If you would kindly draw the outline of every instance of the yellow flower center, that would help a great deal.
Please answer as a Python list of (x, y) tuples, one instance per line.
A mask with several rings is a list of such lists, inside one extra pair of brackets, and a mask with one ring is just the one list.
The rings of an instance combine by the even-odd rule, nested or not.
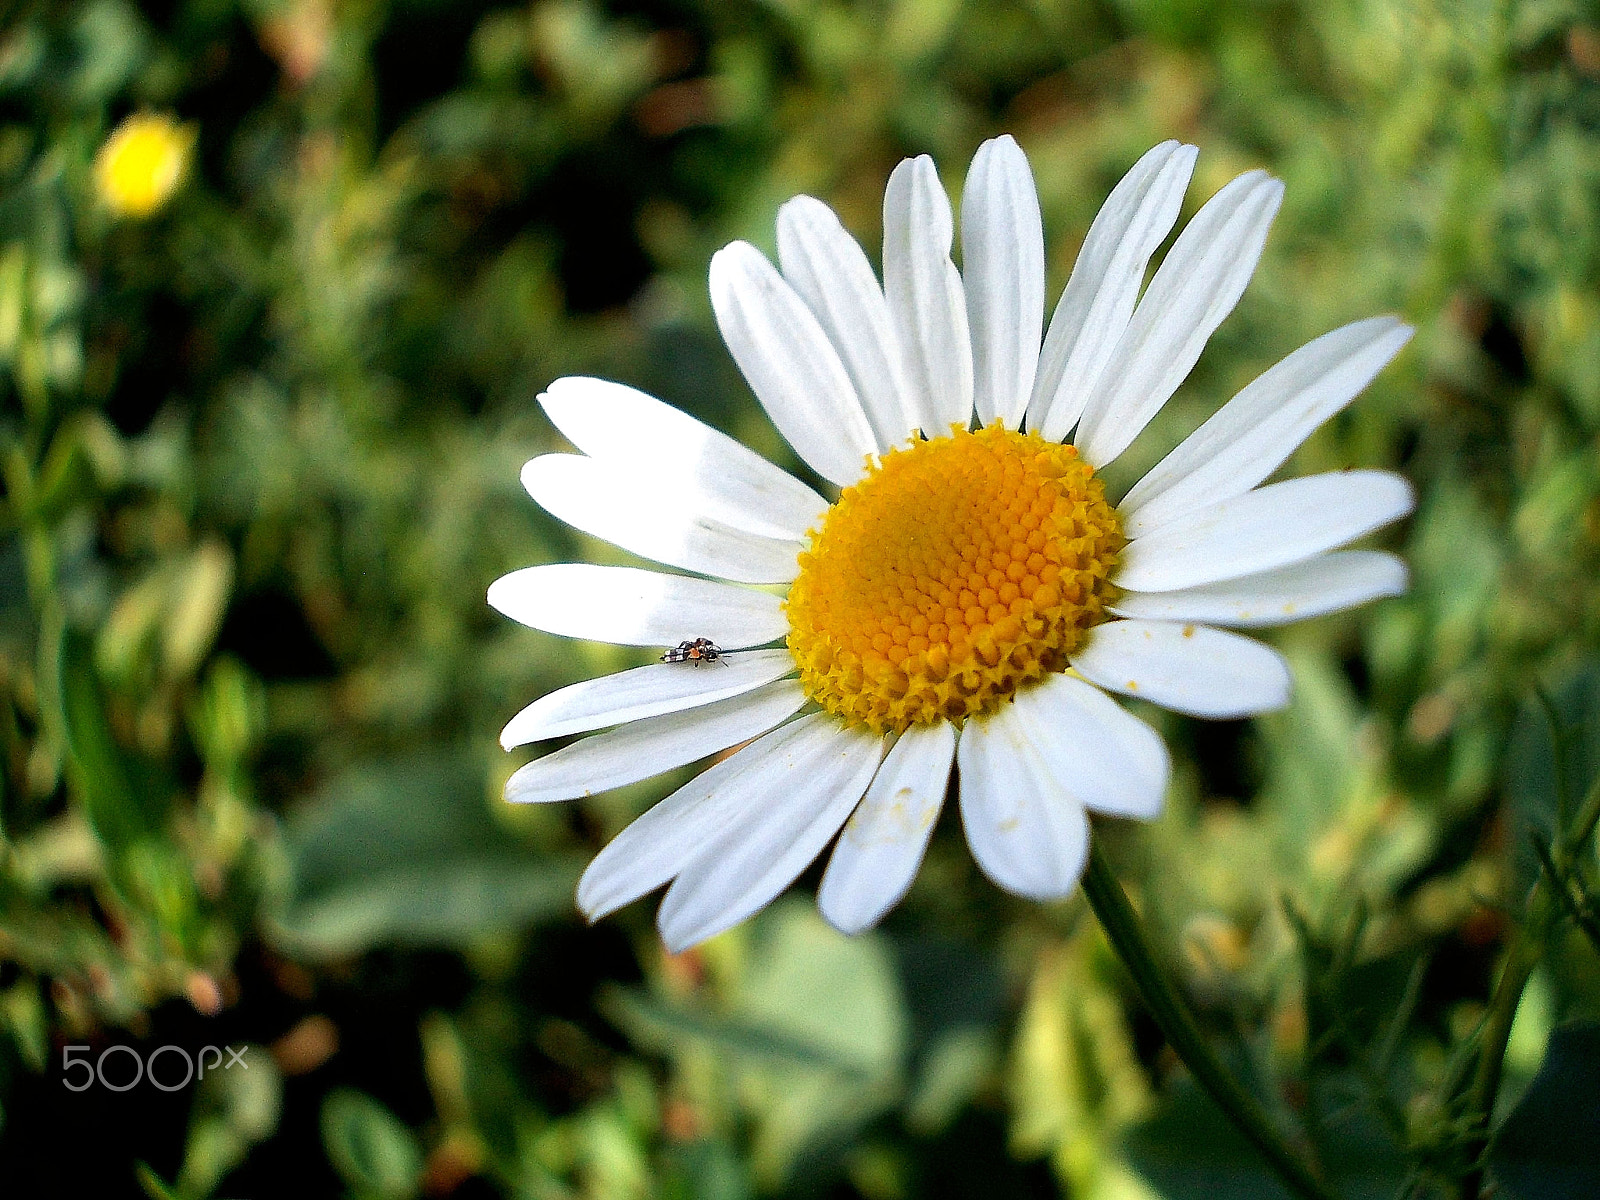
[(894, 449), (857, 484), (845, 489), (800, 557), (800, 572), (787, 597), (788, 643), (808, 695), (829, 712), (878, 733), (993, 712), (1025, 684), (1067, 667), (1067, 657), (1102, 615), (1113, 588), (1107, 580), (1125, 540), (1116, 513), (1106, 502), (1102, 483), (1072, 447), (995, 426)]

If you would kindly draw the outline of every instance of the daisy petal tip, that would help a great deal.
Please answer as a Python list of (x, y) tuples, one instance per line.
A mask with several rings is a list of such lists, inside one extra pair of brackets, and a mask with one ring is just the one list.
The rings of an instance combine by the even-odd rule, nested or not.
[(1022, 884), (991, 879), (1003, 890), (1024, 899), (1039, 903), (1050, 903), (1064, 900), (1072, 896), (1078, 888), (1085, 864), (1079, 863), (1072, 871), (1070, 878), (1064, 875), (1049, 882)]
[(674, 957), (683, 954), (697, 946), (700, 942), (686, 940), (674, 939), (663, 932), (661, 935), (663, 947), (668, 954)]
[(1250, 712), (1241, 714), (1243, 716), (1251, 716), (1264, 715), (1281, 712), (1289, 708), (1292, 700), (1292, 680), (1286, 680), (1282, 688), (1275, 695), (1270, 698), (1263, 700), (1259, 707), (1254, 707)]
[(559, 405), (562, 399), (562, 393), (569, 391), (574, 377), (561, 377), (549, 383), (536, 397), (538, 403), (548, 414), (552, 405)]
[(992, 157), (1001, 156), (1012, 161), (1006, 165), (1011, 167), (1019, 159), (1026, 162), (1026, 156), (1020, 145), (1012, 134), (1004, 133), (986, 140), (979, 147), (974, 156), (973, 163), (975, 167), (982, 160), (986, 161)]
[(824, 201), (806, 194), (800, 194), (793, 197), (780, 206), (777, 215), (777, 224), (780, 234), (785, 228), (822, 221), (837, 224), (837, 219), (833, 211)]
[(587, 923), (592, 926), (619, 909), (622, 905), (615, 896), (606, 896), (592, 875), (593, 863), (579, 880), (574, 899), (576, 907)]
[(1195, 145), (1173, 141), (1165, 144), (1175, 146), (1164, 165), (1164, 171), (1170, 173), (1174, 186), (1180, 197), (1186, 192), (1199, 156), (1199, 148)]
[(1404, 516), (1409, 515), (1414, 510), (1416, 502), (1416, 494), (1414, 486), (1405, 477), (1397, 476), (1399, 480), (1404, 499), (1404, 508), (1400, 515)]
[(857, 937), (873, 929), (881, 919), (881, 915), (865, 919), (855, 914), (848, 914), (836, 911), (833, 906), (825, 903), (819, 894), (819, 912), (826, 922), (837, 932), (847, 937)]
[(553, 464), (551, 460), (569, 460), (576, 456), (559, 454), (538, 455), (525, 462), (519, 472), (519, 480), (526, 493), (542, 507), (549, 509), (542, 498), (553, 471), (560, 469), (558, 465)]
[(722, 930), (715, 927), (681, 925), (666, 913), (666, 906), (664, 901), (662, 908), (658, 910), (657, 919), (658, 932), (667, 953), (674, 956), (683, 954), (704, 942)]
[(758, 259), (770, 266), (765, 257), (755, 246), (745, 241), (737, 240), (727, 244), (713, 254), (708, 267), (708, 281), (714, 302), (720, 296), (727, 296), (728, 290), (734, 286), (738, 275), (747, 274), (755, 265), (754, 259)]
[(1282, 711), (1290, 705), (1293, 693), (1293, 676), (1288, 661), (1279, 653), (1275, 651), (1274, 655), (1278, 668), (1277, 676), (1266, 684), (1265, 691), (1255, 712), (1266, 713)]
[(1162, 793), (1155, 797), (1154, 801), (1147, 812), (1138, 814), (1135, 819), (1146, 821), (1154, 821), (1159, 819), (1165, 811), (1165, 788), (1163, 788)]
[(1407, 518), (1415, 511), (1417, 497), (1415, 488), (1407, 478), (1395, 472), (1385, 471), (1364, 472), (1371, 480), (1371, 485), (1380, 492), (1386, 515), (1372, 528), (1380, 528), (1384, 525)]
[(890, 895), (863, 894), (859, 879), (843, 884), (832, 874), (833, 866), (830, 862), (830, 871), (825, 873), (817, 893), (818, 912), (830, 926), (845, 936), (856, 937), (876, 927), (893, 907), (902, 899), (910, 883)]
[(516, 587), (511, 574), (495, 579), (486, 591), (486, 601), (488, 605), (505, 616), (514, 618), (507, 607), (514, 604), (513, 594)]
[(575, 408), (591, 403), (596, 389), (609, 389), (617, 386), (609, 381), (587, 376), (564, 376), (550, 382), (537, 397), (538, 403), (552, 423), (561, 429), (567, 415)]
[(1159, 765), (1150, 783), (1148, 794), (1149, 800), (1145, 810), (1137, 814), (1139, 820), (1156, 820), (1165, 810), (1166, 797), (1171, 781), (1171, 757), (1165, 743), (1157, 734), (1155, 741), (1159, 754)]
[(1391, 556), (1392, 574), (1387, 590), (1379, 594), (1383, 597), (1390, 597), (1404, 595), (1410, 590), (1411, 582), (1411, 574), (1409, 566), (1405, 561), (1395, 556)]
[(1286, 191), (1284, 182), (1259, 167), (1240, 176), (1231, 184), (1245, 194), (1240, 200), (1241, 205), (1259, 204), (1265, 211), (1262, 218), (1264, 223), (1270, 223), (1281, 206)]

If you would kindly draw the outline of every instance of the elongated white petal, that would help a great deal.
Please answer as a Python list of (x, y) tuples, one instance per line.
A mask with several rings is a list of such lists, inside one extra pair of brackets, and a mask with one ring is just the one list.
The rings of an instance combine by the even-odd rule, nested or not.
[(682, 951), (738, 923), (766, 905), (811, 863), (843, 824), (867, 788), (883, 757), (882, 738), (846, 727), (830, 717), (815, 728), (824, 733), (790, 755), (781, 769), (770, 768), (764, 793), (743, 806), (680, 873), (668, 891), (658, 913), (657, 925), (669, 952)]
[(1410, 486), (1402, 477), (1388, 472), (1365, 470), (1322, 474), (1284, 481), (1179, 516), (1127, 544), (1114, 583), (1129, 590), (1152, 592), (1177, 590), (1248, 575), (1300, 561), (1353, 540), (1409, 513), (1415, 500)]
[(880, 767), (861, 802), (841, 832), (817, 893), (821, 915), (842, 932), (854, 935), (876, 924), (909, 888), (920, 865), (944, 799), (955, 754), (957, 735), (953, 726), (943, 721), (910, 728), (898, 739)]
[(1103, 372), (1132, 316), (1149, 260), (1176, 222), (1198, 151), (1195, 147), (1170, 140), (1149, 150), (1116, 186), (1091, 225), (1046, 333), (1027, 423), (1051, 442), (1062, 440), (1079, 419), (1090, 396), (1100, 387)]
[(538, 399), (552, 422), (579, 449), (594, 458), (620, 463), (656, 476), (669, 478), (693, 489), (695, 508), (731, 525), (771, 536), (799, 540), (821, 519), (829, 504), (815, 491), (737, 441), (656, 398), (624, 385), (587, 377), (565, 377), (554, 382)]
[(972, 342), (975, 409), (983, 425), (1001, 419), (1009, 429), (1019, 429), (1032, 390), (1039, 357), (1044, 303), (1044, 250), (1042, 224), (1035, 182), (1025, 154), (1010, 135), (985, 141), (974, 156), (964, 187), (961, 212), (964, 287)]
[(1196, 214), (1174, 243), (1139, 304), (1103, 375), (1106, 385), (1089, 399), (1074, 440), (1087, 461), (1099, 469), (1118, 457), (1170, 397), (1194, 365), (1210, 335), (1233, 308), (1251, 277), (1283, 195), (1283, 184), (1260, 171), (1251, 171), (1227, 184)]
[(1346, 406), (1404, 346), (1415, 331), (1392, 316), (1359, 321), (1326, 334), (1301, 347), (1246, 386), (1140, 480), (1119, 505), (1128, 533), (1134, 537), (1184, 512), (1242, 494), (1266, 479), (1325, 421)]
[(685, 663), (653, 664), (583, 681), (547, 694), (520, 711), (503, 730), (500, 741), (504, 749), (704, 706), (763, 687), (794, 670), (794, 659), (787, 649), (748, 651), (724, 656), (719, 662), (700, 666)]
[(795, 680), (781, 680), (748, 693), (696, 708), (632, 722), (608, 732), (593, 735), (519, 768), (506, 783), (505, 797), (509, 802), (530, 803), (569, 800), (610, 790), (661, 774), (765, 733), (798, 711), (805, 702), (805, 692)]
[(695, 496), (630, 465), (576, 455), (551, 454), (529, 461), (522, 470), (522, 482), (532, 498), (550, 513), (570, 525), (631, 552), (668, 565), (744, 583), (779, 583), (791, 581), (798, 572), (799, 541), (777, 539), (734, 526), (691, 507)]
[(1170, 771), (1167, 749), (1157, 733), (1097, 688), (1067, 675), (1054, 675), (1014, 696), (1017, 723), (1030, 741), (1049, 774), (1063, 791), (1094, 812), (1149, 820), (1161, 812)]
[(857, 482), (878, 447), (851, 380), (815, 316), (762, 253), (748, 243), (734, 242), (714, 254), (709, 270), (712, 305), (723, 338), (762, 407), (797, 454), (821, 476), (842, 487)]
[(1404, 594), (1409, 578), (1405, 564), (1393, 555), (1374, 551), (1345, 551), (1320, 555), (1285, 567), (1232, 580), (1175, 591), (1126, 593), (1109, 610), (1123, 617), (1250, 627), (1280, 625), (1359, 605), (1378, 598)]
[(900, 352), (881, 286), (863, 250), (825, 203), (808, 196), (798, 196), (779, 208), (777, 227), (779, 259), (783, 275), (810, 308), (834, 346), (859, 395), (881, 453), (906, 440), (917, 421), (908, 411), (909, 401)]
[(706, 636), (724, 650), (752, 646), (782, 638), (787, 626), (778, 596), (724, 583), (635, 569), (584, 564), (552, 564), (521, 569), (492, 582), (487, 601), (501, 613), (528, 626), (563, 636), (625, 645), (670, 646), (682, 640)]
[(967, 840), (980, 869), (1001, 888), (1039, 901), (1063, 897), (1074, 891), (1086, 860), (1089, 826), (1083, 805), (1058, 787), (1041, 762), (1012, 705), (1004, 705), (992, 716), (967, 721), (957, 751), (960, 809)]
[(1122, 619), (1093, 628), (1083, 646), (1070, 659), (1072, 667), (1095, 684), (1181, 712), (1210, 719), (1240, 717), (1282, 708), (1288, 703), (1291, 679), (1286, 662), (1276, 650), (1252, 639), (1200, 625)]
[(973, 401), (973, 359), (962, 281), (950, 257), (954, 226), (949, 201), (930, 157), (921, 156), (901, 162), (888, 179), (884, 201), (884, 284), (886, 300), (904, 359), (905, 376), (916, 411), (916, 424), (929, 437), (943, 436), (954, 423), (965, 427), (971, 417)]
[(603, 849), (580, 878), (576, 903), (592, 922), (672, 880), (739, 813), (766, 800), (773, 789), (787, 786), (790, 777), (805, 770), (836, 721), (824, 714), (814, 714), (781, 726), (703, 772), (637, 818)]

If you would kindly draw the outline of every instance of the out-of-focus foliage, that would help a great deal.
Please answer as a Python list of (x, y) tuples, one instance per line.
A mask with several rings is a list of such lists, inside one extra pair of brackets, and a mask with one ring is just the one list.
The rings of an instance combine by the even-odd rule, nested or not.
[[(1254, 723), (1203, 724), (1155, 714), (1179, 764), (1166, 816), (1151, 828), (1100, 827), (1164, 954), (1231, 1059), (1350, 1197), (1386, 1196), (1461, 1169), (1460, 1091), (1500, 954), (1558, 816), (1600, 764), (1600, 586), (1600, 13), (1563, 0), (1027, 0), (454, 0), (7, 0), (0, 21), (0, 1190), (110, 1194), (596, 1197), (910, 1196), (1269, 1197), (1279, 1186), (1177, 1070), (1082, 903), (1016, 903), (981, 879), (948, 820), (908, 898), (877, 933), (843, 940), (796, 897), (690, 955), (664, 956), (644, 904), (588, 929), (568, 900), (578, 866), (671, 781), (528, 812), (501, 804), (500, 724), (541, 690), (637, 659), (515, 628), (484, 605), (486, 583), (512, 567), (567, 557), (623, 559), (540, 515), (516, 484), (522, 461), (559, 443), (532, 399), (556, 375), (587, 372), (641, 385), (792, 464), (715, 339), (704, 282), (709, 254), (735, 236), (771, 249), (776, 206), (798, 191), (825, 197), (875, 254), (884, 179), (902, 155), (931, 152), (953, 186), (980, 139), (1013, 131), (1037, 172), (1056, 290), (1102, 197), (1140, 151), (1169, 136), (1202, 146), (1190, 210), (1236, 172), (1261, 165), (1285, 178), (1288, 196), (1254, 283), (1182, 392), (1112, 474), (1115, 491), (1271, 361), (1339, 323), (1396, 310), (1420, 328), (1412, 347), (1292, 465), (1397, 467), (1418, 487), (1418, 515), (1391, 540), (1415, 571), (1409, 596), (1282, 632), (1298, 681), (1291, 709)], [(1593, 1032), (1550, 1033), (1600, 1007), (1591, 848), (1573, 867), (1560, 946), (1533, 974), (1511, 1033), (1502, 1108), (1529, 1092), (1493, 1157), (1508, 1191), (1536, 1200), (1594, 1165), (1553, 1157), (1538, 1124), (1594, 1079)], [(255, 1062), (176, 1091), (65, 1090), (63, 1050), (231, 1045)], [(161, 118), (193, 151), (175, 182), (118, 205), (96, 156), (127, 117)]]

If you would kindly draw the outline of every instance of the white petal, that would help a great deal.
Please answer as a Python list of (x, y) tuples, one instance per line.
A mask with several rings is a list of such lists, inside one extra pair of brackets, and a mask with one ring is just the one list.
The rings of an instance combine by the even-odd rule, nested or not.
[(1161, 812), (1171, 767), (1166, 747), (1156, 732), (1094, 686), (1069, 676), (1055, 675), (1015, 694), (1016, 719), (1030, 740), (1044, 766), (1062, 790), (1092, 811), (1151, 820)]
[(867, 788), (883, 757), (882, 738), (846, 727), (829, 715), (825, 720), (816, 727), (822, 734), (799, 741), (780, 767), (769, 769), (762, 793), (753, 796), (682, 869), (663, 900), (656, 922), (668, 949), (678, 953), (732, 926), (766, 905), (804, 870), (838, 831)]
[(1150, 283), (1104, 373), (1105, 387), (1092, 396), (1081, 418), (1075, 442), (1092, 465), (1100, 469), (1121, 454), (1187, 376), (1212, 332), (1233, 308), (1251, 277), (1283, 194), (1283, 184), (1258, 170), (1238, 177), (1218, 192), (1185, 227)]
[(950, 723), (939, 721), (927, 726), (914, 726), (901, 735), (885, 759), (862, 800), (840, 834), (818, 891), (818, 904), (824, 918), (845, 934), (856, 934), (876, 924), (910, 887), (923, 857), (947, 789), (958, 736)]
[(828, 503), (812, 489), (740, 443), (679, 410), (631, 387), (593, 378), (567, 377), (554, 382), (538, 399), (553, 423), (579, 450), (598, 459), (621, 462), (691, 487), (697, 497), (694, 507), (729, 524), (779, 538), (802, 539), (828, 509)]
[(1195, 147), (1170, 140), (1148, 151), (1116, 186), (1091, 225), (1046, 334), (1028, 417), (1029, 426), (1051, 441), (1062, 440), (1080, 417), (1132, 315), (1149, 260), (1176, 222), (1198, 151)]
[(794, 671), (794, 660), (787, 648), (727, 654), (718, 663), (698, 666), (685, 663), (653, 664), (575, 683), (541, 697), (514, 716), (502, 732), (501, 745), (508, 750), (531, 742), (575, 734), (702, 706), (751, 691)]
[(1072, 667), (1095, 684), (1181, 712), (1207, 718), (1233, 718), (1278, 709), (1288, 704), (1291, 680), (1286, 662), (1276, 650), (1252, 639), (1203, 626), (1121, 619), (1093, 628), (1081, 649), (1070, 658)]
[(705, 771), (638, 817), (604, 848), (586, 870), (577, 888), (577, 904), (592, 922), (672, 880), (741, 810), (765, 802), (772, 787), (786, 786), (792, 772), (810, 762), (825, 734), (837, 729), (837, 721), (826, 714), (814, 714), (783, 725)]
[(1027, 898), (1046, 900), (1067, 896), (1075, 889), (1087, 857), (1088, 820), (1081, 802), (1061, 790), (1047, 771), (1011, 705), (1005, 705), (992, 716), (966, 721), (957, 751), (961, 816), (968, 843), (981, 870), (1000, 887)]
[(915, 422), (910, 409), (901, 356), (883, 292), (864, 252), (827, 204), (808, 196), (797, 196), (779, 208), (777, 227), (779, 259), (783, 275), (808, 305), (832, 343), (858, 392), (881, 453), (906, 440)]
[(1044, 305), (1044, 252), (1042, 224), (1035, 182), (1025, 154), (1011, 136), (1005, 135), (980, 145), (966, 177), (961, 210), (964, 285), (972, 343), (975, 409), (983, 425), (1001, 419), (1009, 429), (1019, 429), (1032, 390), (1039, 357)]
[(1405, 563), (1389, 553), (1370, 551), (1347, 551), (1324, 554), (1283, 568), (1184, 590), (1147, 593), (1130, 591), (1109, 608), (1119, 616), (1158, 620), (1252, 627), (1279, 625), (1344, 609), (1382, 597), (1404, 594), (1409, 578)]
[(744, 583), (778, 583), (791, 581), (798, 572), (799, 541), (776, 539), (729, 524), (694, 508), (694, 493), (634, 465), (576, 455), (554, 454), (541, 456), (525, 464), (520, 477), (528, 493), (548, 512), (570, 525), (631, 552), (668, 565)]
[(1248, 575), (1300, 561), (1353, 540), (1409, 513), (1415, 503), (1410, 485), (1400, 476), (1384, 471), (1352, 470), (1287, 480), (1181, 515), (1128, 543), (1113, 582), (1133, 591), (1170, 591)]
[(973, 398), (973, 360), (962, 281), (950, 257), (954, 229), (950, 204), (930, 157), (921, 156), (902, 161), (889, 178), (884, 196), (884, 284), (886, 300), (904, 359), (906, 380), (916, 411), (916, 424), (929, 437), (945, 436), (953, 423), (965, 428), (971, 417)]
[(805, 702), (805, 692), (795, 680), (781, 680), (754, 691), (693, 709), (631, 722), (609, 732), (593, 735), (523, 766), (510, 777), (505, 788), (506, 801), (521, 803), (563, 801), (599, 793), (661, 774), (765, 733), (799, 710)]
[(769, 593), (722, 583), (637, 569), (586, 564), (551, 564), (517, 570), (492, 582), (487, 601), (502, 614), (531, 627), (563, 636), (626, 645), (676, 645), (680, 640), (707, 637), (725, 650), (758, 645), (781, 638), (787, 629), (780, 598)]
[(1415, 330), (1387, 315), (1357, 322), (1325, 334), (1292, 353), (1245, 387), (1139, 481), (1119, 505), (1129, 535), (1135, 536), (1181, 513), (1244, 493), (1270, 476), (1316, 428), (1348, 404), (1403, 347)]
[(735, 241), (713, 255), (709, 272), (712, 304), (724, 341), (769, 418), (799, 456), (821, 476), (842, 487), (857, 482), (878, 447), (851, 380), (815, 316), (762, 253), (747, 243)]

